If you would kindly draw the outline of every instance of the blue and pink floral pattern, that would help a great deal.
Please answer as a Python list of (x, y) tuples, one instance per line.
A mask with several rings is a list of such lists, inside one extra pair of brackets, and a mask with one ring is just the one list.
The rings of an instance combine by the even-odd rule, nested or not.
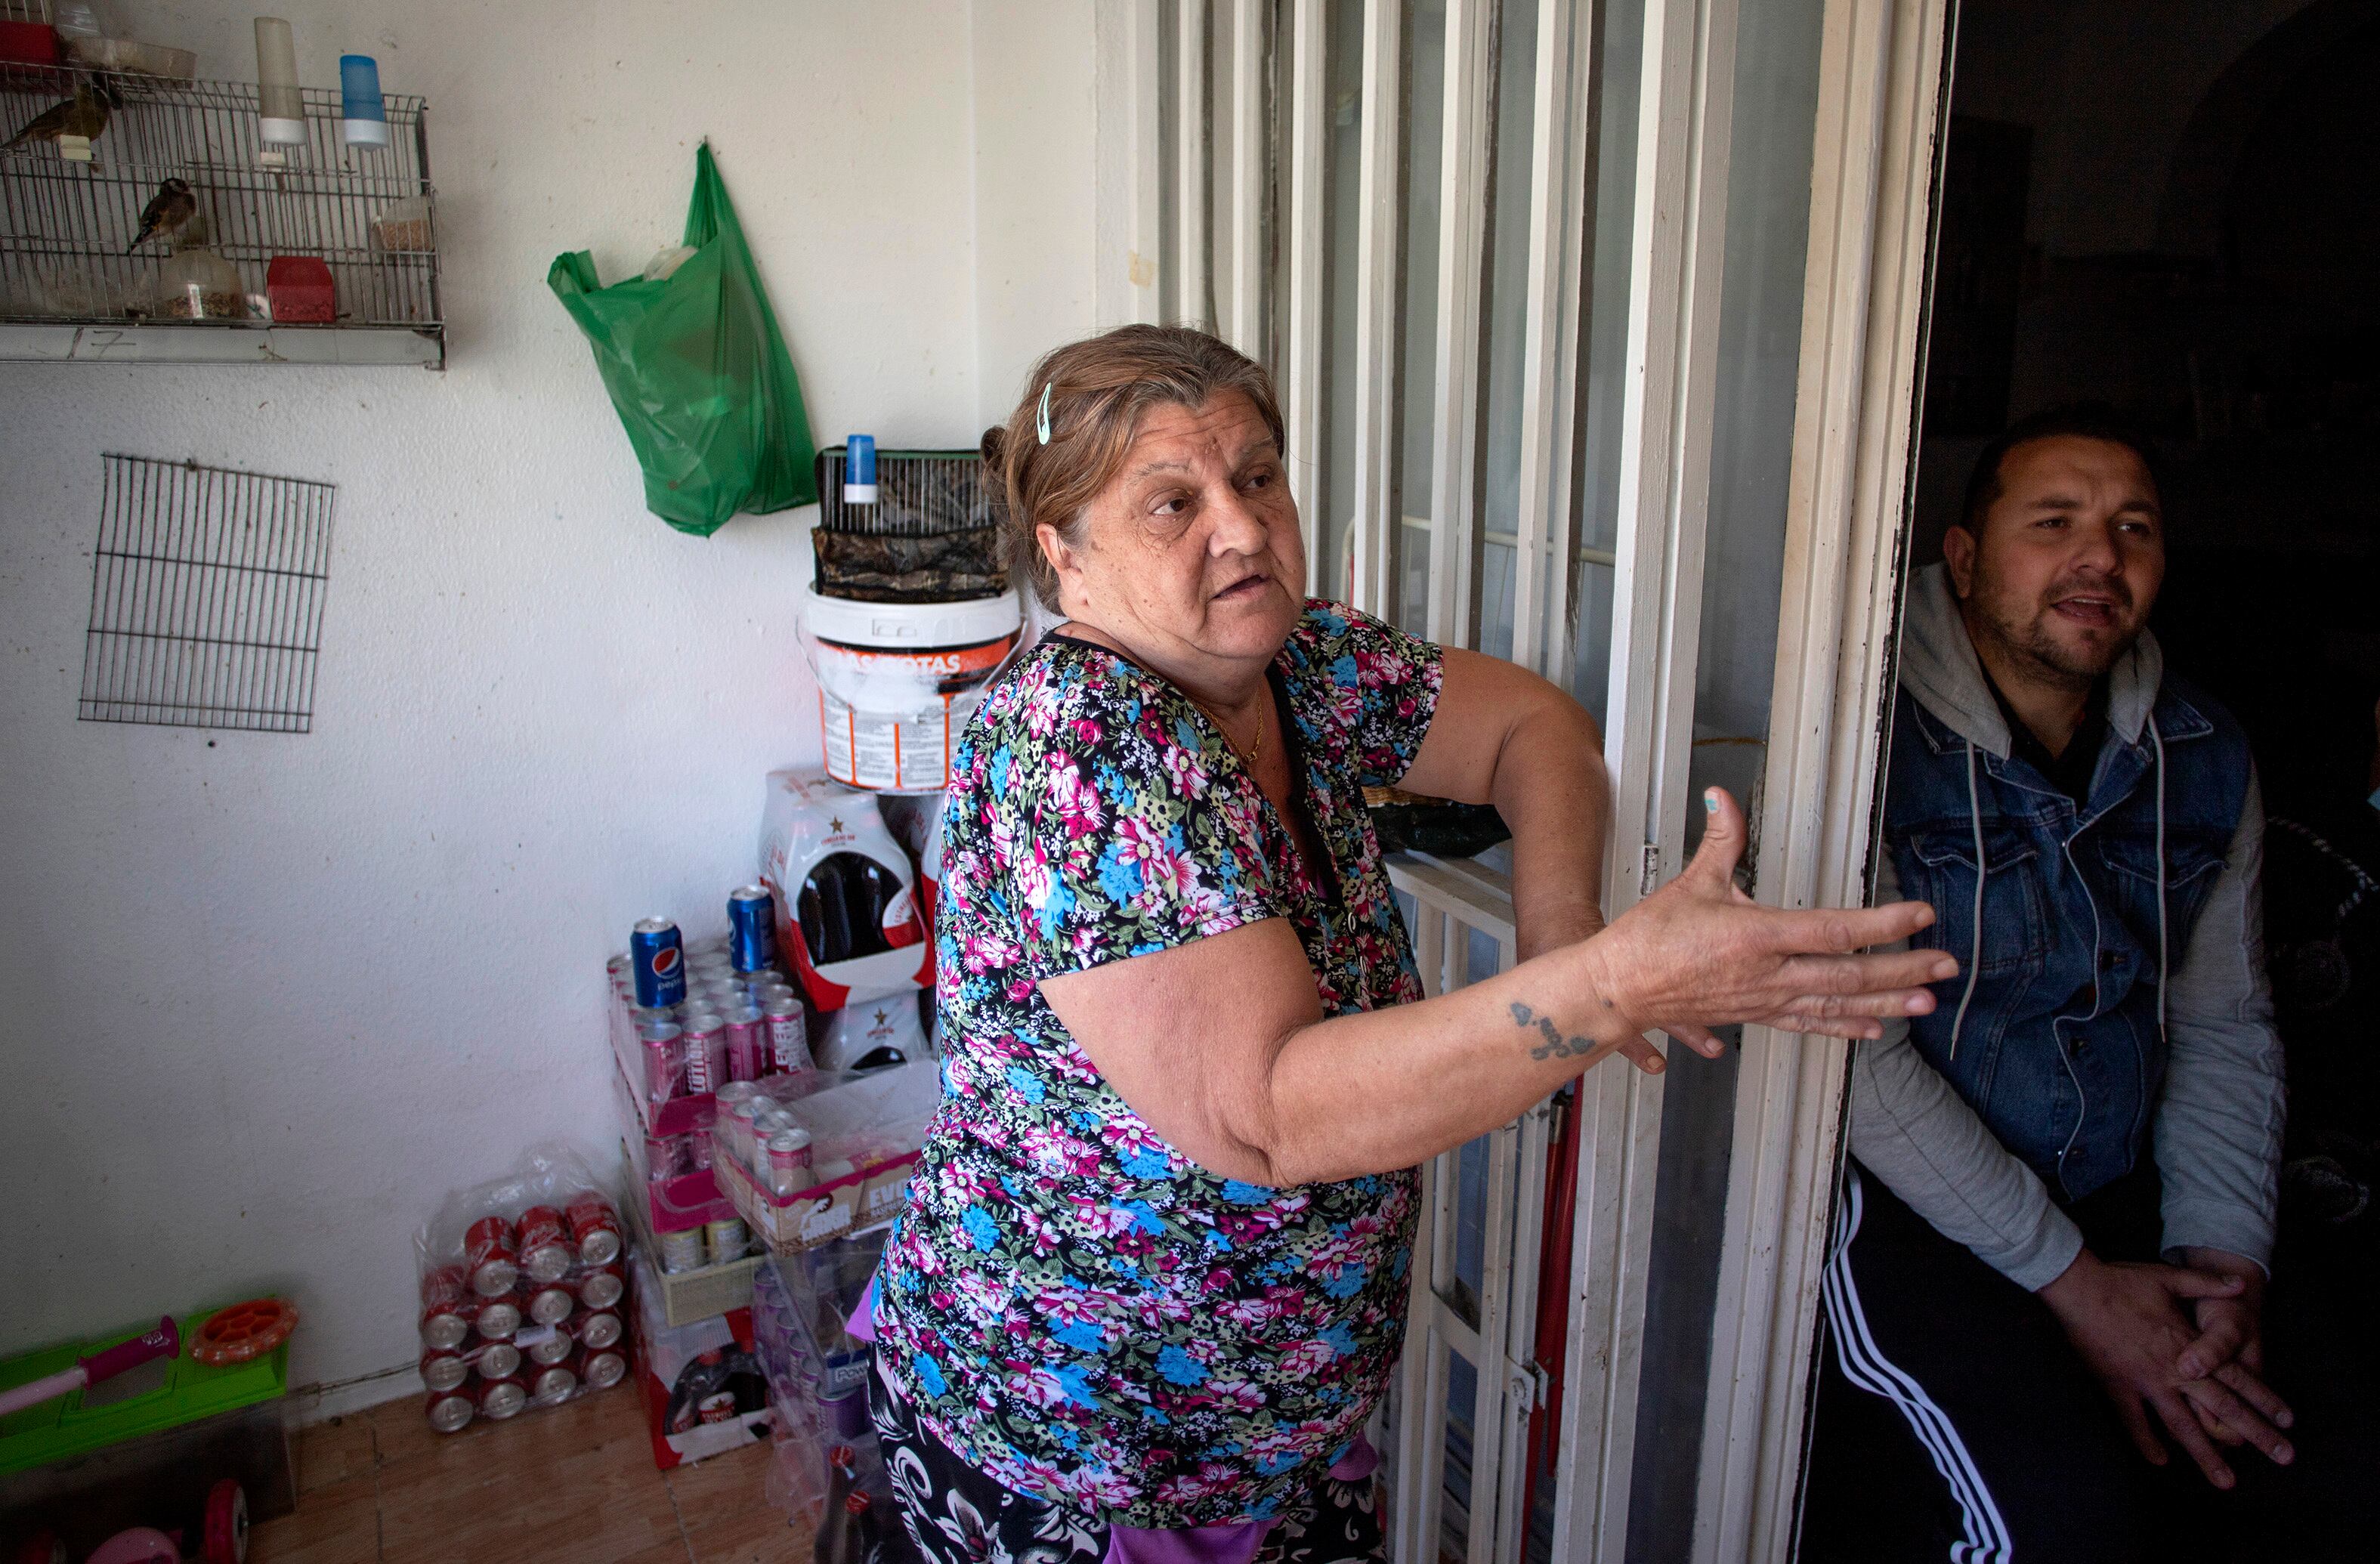
[(1039, 979), (1171, 947), (1271, 916), (1288, 917), (1305, 949), (1326, 1016), (1417, 1000), (1422, 990), (1360, 791), (1402, 778), (1427, 733), (1442, 677), (1440, 650), (1352, 611), (1312, 600), (1272, 666), (1319, 862), (1311, 875), (1280, 818), (1214, 726), (1175, 686), (1109, 651), (1053, 636), (1033, 649), (989, 692), (954, 756), (946, 808), (937, 996), (945, 1036), (945, 1097), (883, 1261), (878, 1311), (883, 1353), (933, 1435), (1012, 1490), (1086, 1506), (1114, 1523), (1166, 1529), (1268, 1517), (1319, 1479), (1368, 1417), (1401, 1350), (1417, 1181), (1412, 1170), (1297, 1187), (1263, 1187), (1214, 1176), (1162, 1140), (1107, 1084), (1039, 994)]

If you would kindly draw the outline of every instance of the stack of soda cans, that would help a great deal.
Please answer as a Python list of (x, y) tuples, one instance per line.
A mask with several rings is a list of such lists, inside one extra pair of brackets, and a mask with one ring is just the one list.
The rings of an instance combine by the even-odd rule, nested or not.
[(642, 919), (632, 928), (629, 952), (610, 961), (614, 1046), (627, 1107), (626, 1142), (648, 1191), (647, 1215), (664, 1270), (680, 1273), (744, 1257), (750, 1236), (710, 1179), (710, 1127), (724, 1093), (770, 1078), (811, 1072), (807, 1004), (776, 958), (774, 897), (764, 886), (742, 886), (728, 896), (728, 934), (688, 946), (674, 920), (658, 916)]
[(463, 1236), (460, 1261), (430, 1267), (421, 1277), (420, 1374), (429, 1392), (425, 1412), (433, 1429), (453, 1434), (477, 1418), (507, 1419), (532, 1406), (549, 1406), (617, 1384), (626, 1376), (625, 1252), (618, 1212), (600, 1193), (587, 1189), (559, 1205), (533, 1205), (516, 1212), (490, 1212), (474, 1219)]

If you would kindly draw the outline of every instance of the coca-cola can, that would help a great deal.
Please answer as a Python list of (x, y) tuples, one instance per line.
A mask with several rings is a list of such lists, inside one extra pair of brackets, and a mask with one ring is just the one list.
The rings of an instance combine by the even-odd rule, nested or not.
[(590, 1352), (614, 1347), (623, 1338), (625, 1329), (621, 1317), (616, 1312), (600, 1311), (582, 1315), (577, 1324), (577, 1339)]
[(480, 1305), (476, 1321), (476, 1330), (482, 1338), (492, 1340), (508, 1340), (517, 1331), (522, 1320), (521, 1308), (516, 1296), (487, 1299)]
[(528, 1404), (528, 1388), (524, 1381), (516, 1376), (486, 1379), (479, 1382), (474, 1398), (479, 1415), (500, 1421), (516, 1415)]
[(589, 1310), (609, 1309), (619, 1303), (625, 1291), (625, 1276), (615, 1265), (589, 1272), (577, 1283), (579, 1301)]
[(536, 1338), (526, 1351), (530, 1361), (540, 1365), (550, 1365), (564, 1361), (575, 1350), (576, 1344), (570, 1334), (557, 1328)]
[(444, 1390), (432, 1390), (425, 1404), (425, 1413), (430, 1425), (437, 1432), (450, 1434), (457, 1432), (468, 1425), (476, 1413), (477, 1409), (474, 1395), (459, 1388)]
[(541, 1285), (556, 1281), (567, 1273), (575, 1258), (563, 1212), (550, 1206), (534, 1206), (522, 1212), (518, 1228), (518, 1262), (530, 1281)]
[(518, 1279), (517, 1248), (511, 1222), (500, 1215), (481, 1218), (468, 1228), (465, 1243), (465, 1267), (473, 1291), (484, 1299), (510, 1292)]
[(544, 1288), (531, 1295), (528, 1307), (528, 1318), (540, 1325), (556, 1325), (566, 1319), (575, 1309), (577, 1301), (568, 1287), (558, 1283)]
[(624, 1354), (616, 1351), (590, 1352), (584, 1360), (582, 1376), (589, 1388), (601, 1390), (617, 1384), (626, 1376), (626, 1362)]
[(473, 1367), (483, 1379), (502, 1379), (514, 1376), (520, 1366), (522, 1358), (521, 1351), (511, 1341), (491, 1341), (480, 1350)]
[(532, 1396), (540, 1404), (552, 1404), (566, 1399), (578, 1388), (578, 1375), (569, 1363), (563, 1363), (546, 1366), (538, 1372), (532, 1383)]
[(423, 1307), (419, 1323), (420, 1336), (426, 1348), (443, 1351), (458, 1350), (468, 1339), (479, 1303), (469, 1290), (465, 1271), (459, 1267), (443, 1267), (431, 1271), (422, 1279)]
[(594, 1191), (586, 1191), (573, 1197), (566, 1209), (566, 1218), (580, 1264), (598, 1267), (608, 1266), (619, 1257), (622, 1247), (619, 1219), (611, 1203)]
[(425, 1386), (432, 1392), (452, 1391), (464, 1384), (468, 1377), (469, 1364), (460, 1354), (450, 1351), (429, 1350), (423, 1352), (419, 1360), (419, 1372)]

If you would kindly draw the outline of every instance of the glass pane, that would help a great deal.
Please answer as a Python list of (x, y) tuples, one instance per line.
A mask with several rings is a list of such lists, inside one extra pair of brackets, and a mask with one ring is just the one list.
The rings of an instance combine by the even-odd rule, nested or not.
[(1476, 1369), (1463, 1354), (1449, 1348), (1448, 1352), (1448, 1401), (1444, 1443), (1444, 1462), (1440, 1522), (1440, 1557), (1444, 1559), (1467, 1559), (1471, 1507), (1475, 1412), (1478, 1385)]
[(1480, 606), (1476, 646), (1491, 655), (1510, 658), (1513, 650), (1512, 608), (1516, 575), (1525, 319), (1534, 169), (1532, 155), (1537, 42), (1537, 8), (1533, 0), (1513, 0), (1500, 7), (1496, 67), (1493, 175), (1489, 199), (1490, 228), (1482, 300), (1488, 351), (1481, 390), (1486, 413), (1479, 459), (1482, 475)]
[(1599, 98), (1595, 162), (1595, 200), (1589, 239), (1590, 269), (1585, 286), (1585, 376), (1573, 501), (1577, 545), (1585, 556), (1578, 564), (1574, 600), (1573, 696), (1601, 722), (1607, 715), (1614, 574), (1608, 562), (1617, 536), (1616, 508), (1631, 252), (1644, 0), (1622, 0), (1601, 7), (1605, 24), (1598, 46)]
[[(1426, 518), (1435, 467), (1431, 408), (1435, 375), (1440, 197), (1445, 103), (1445, 11), (1443, 0), (1422, 0), (1410, 16), (1407, 48), (1407, 115), (1402, 129), (1406, 195), (1402, 341), (1399, 418), (1402, 516)], [(1398, 538), (1400, 590), (1393, 617), (1400, 625), (1417, 634), (1426, 630), (1428, 540), (1425, 527), (1403, 526)]]
[[(1823, 0), (1776, 0), (1741, 10), (1705, 576), (1689, 788), (1730, 787), (1755, 822), (1773, 685), (1800, 335)], [(1735, 1103), (1737, 1053), (1714, 1061), (1675, 1048), (1666, 1083), (1650, 1266), (1638, 1451), (1700, 1448)], [(1691, 1529), (1694, 1498), (1694, 1464), (1640, 1458), (1631, 1515), (1631, 1557), (1667, 1558), (1666, 1541)], [(1690, 829), (1698, 831), (1703, 810), (1689, 807)]]
[(1363, 0), (1334, 0), (1328, 16), (1326, 142), (1325, 297), (1329, 301), (1322, 354), (1327, 377), (1323, 431), (1324, 473), (1316, 493), (1322, 516), (1310, 531), (1325, 552), (1317, 575), (1321, 595), (1342, 602), (1353, 595), (1349, 523), (1355, 487), (1356, 295), (1360, 147), (1364, 114), (1370, 112), (1362, 93)]

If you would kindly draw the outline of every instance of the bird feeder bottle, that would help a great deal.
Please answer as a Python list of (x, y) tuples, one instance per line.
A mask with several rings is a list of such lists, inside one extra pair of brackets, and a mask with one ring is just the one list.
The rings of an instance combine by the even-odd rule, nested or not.
[(259, 73), (259, 132), (261, 141), (272, 146), (303, 146), (306, 142), (305, 110), (298, 75), (292, 29), (287, 19), (259, 16), (254, 21)]
[(375, 61), (371, 56), (346, 54), (340, 58), (343, 107), (342, 133), (346, 144), (352, 148), (380, 149), (390, 145), (390, 133)]

